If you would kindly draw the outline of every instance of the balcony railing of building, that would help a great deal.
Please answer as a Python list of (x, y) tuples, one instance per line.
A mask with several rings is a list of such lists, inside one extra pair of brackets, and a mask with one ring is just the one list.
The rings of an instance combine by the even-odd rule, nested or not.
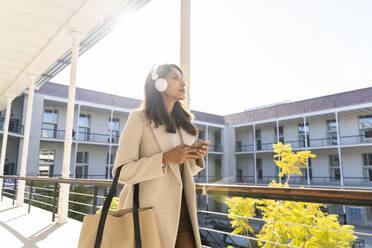
[[(233, 215), (217, 211), (210, 211), (208, 207), (203, 209), (203, 202), (202, 198), (207, 195), (240, 196), (253, 198), (310, 202), (329, 204), (338, 204), (360, 206), (372, 206), (372, 191), (360, 190), (319, 189), (299, 188), (283, 188), (260, 186), (233, 185), (213, 184), (202, 184), (196, 183), (196, 191), (198, 202), (198, 210), (199, 228), (203, 245), (210, 247), (216, 247), (222, 245), (232, 245), (235, 247), (247, 247), (241, 243), (248, 240), (255, 242), (259, 239), (253, 236), (245, 236), (238, 234), (231, 234), (233, 230), (227, 217)], [(17, 186), (18, 180), (26, 180), (25, 203), (28, 203), (28, 212), (31, 213), (31, 206), (37, 206), (51, 211), (51, 220), (54, 221), (57, 216), (56, 211), (58, 204), (59, 183), (67, 183), (71, 185), (69, 204), (68, 212), (70, 216), (81, 221), (84, 216), (95, 213), (103, 202), (106, 195), (98, 195), (100, 186), (106, 189), (112, 184), (110, 180), (59, 179), (55, 178), (22, 177), (14, 176), (0, 176), (3, 180), (3, 189), (1, 193), (1, 198), (6, 197), (13, 199), (13, 205), (16, 198)], [(249, 219), (251, 225), (255, 222), (260, 223), (254, 227), (262, 227), (263, 223), (269, 221), (257, 217), (235, 216), (238, 217)], [(359, 237), (372, 237), (371, 233), (356, 230), (352, 232)], [(274, 220), (268, 220), (270, 221), (292, 226), (306, 226), (302, 224), (290, 223)], [(362, 247), (364, 240), (360, 239), (353, 242), (352, 247)], [(317, 228), (340, 232), (341, 230), (324, 227), (307, 226), (311, 228)], [(79, 185), (86, 185), (86, 191), (77, 191)], [(346, 222), (346, 216), (340, 216), (340, 222)], [(285, 247), (297, 247), (284, 244), (276, 244)], [(263, 242), (272, 243), (269, 241), (261, 240)], [(84, 198), (84, 201), (77, 201)]]
[[(77, 141), (88, 142), (103, 143), (107, 143), (118, 144), (119, 140), (120, 137), (116, 135), (116, 136), (111, 135), (111, 143), (110, 140), (110, 134), (103, 134), (88, 132), (80, 133), (82, 132), (77, 133), (74, 129), (73, 132), (73, 139)], [(65, 130), (61, 130), (53, 129), (42, 128), (41, 131), (41, 138), (54, 139), (64, 140), (65, 136)]]
[[(13, 123), (9, 123), (9, 126), (8, 131), (14, 133), (20, 134), (23, 135), (24, 133), (24, 125), (20, 124)], [(0, 123), (0, 131), (4, 131), (5, 120), (1, 120)]]
[[(372, 144), (372, 138), (368, 137), (364, 135), (351, 135), (349, 136), (340, 136), (340, 145), (347, 145), (368, 144)], [(307, 140), (307, 148), (321, 147), (332, 146), (337, 146), (337, 139), (334, 137), (330, 137), (328, 138), (323, 138), (311, 139)], [(237, 144), (235, 147), (235, 152), (254, 152), (254, 144), (249, 144), (243, 145)], [(284, 144), (291, 144), (292, 148), (297, 149), (301, 149), (306, 147), (305, 140), (294, 140), (292, 141), (284, 141)], [(256, 145), (256, 151), (273, 151), (273, 146), (274, 142), (272, 143), (262, 143), (258, 142)]]
[[(370, 187), (372, 186), (372, 177), (344, 177), (344, 186), (348, 186), (363, 187), (365, 186)], [(329, 186), (340, 186), (341, 184), (340, 178), (330, 177), (313, 177), (315, 176), (309, 178), (310, 185), (315, 185), (320, 186), (318, 185)], [(289, 184), (296, 185), (306, 185), (308, 182), (306, 177), (292, 176), (289, 181)], [(242, 183), (255, 184), (255, 176), (236, 176), (236, 183)], [(276, 176), (264, 176), (260, 177), (257, 177), (257, 184), (267, 184), (274, 180), (278, 181), (280, 177)], [(284, 177), (282, 177), (282, 181), (287, 179)]]

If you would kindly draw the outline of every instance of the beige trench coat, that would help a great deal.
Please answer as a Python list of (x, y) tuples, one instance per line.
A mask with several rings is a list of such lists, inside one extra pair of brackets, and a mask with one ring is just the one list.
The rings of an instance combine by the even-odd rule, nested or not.
[[(115, 175), (116, 169), (121, 165), (125, 163), (120, 173), (119, 182), (124, 183), (125, 185), (119, 196), (119, 209), (130, 209), (133, 205), (133, 196), (134, 184), (139, 183), (139, 204), (140, 208), (153, 207), (159, 230), (162, 248), (174, 248), (176, 242), (180, 213), (181, 205), (182, 187), (183, 187), (191, 221), (196, 245), (197, 248), (201, 248), (201, 242), (199, 233), (196, 206), (196, 197), (195, 186), (193, 176), (205, 168), (204, 159), (198, 159), (196, 163), (194, 159), (185, 161), (184, 174), (184, 183), (182, 184), (180, 171), (177, 164), (162, 164), (163, 153), (174, 147), (171, 138), (165, 129), (165, 125), (161, 125), (156, 128), (147, 119), (143, 110), (136, 109), (129, 114), (128, 120), (122, 133), (119, 140), (119, 145), (112, 174)], [(196, 137), (187, 133), (183, 128), (179, 128), (183, 143), (190, 145), (196, 140)]]

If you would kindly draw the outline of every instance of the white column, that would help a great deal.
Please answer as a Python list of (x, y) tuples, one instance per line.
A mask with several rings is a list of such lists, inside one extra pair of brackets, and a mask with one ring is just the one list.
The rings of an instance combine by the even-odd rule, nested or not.
[[(72, 133), (74, 108), (75, 100), (75, 87), (76, 79), (77, 61), (79, 54), (79, 45), (82, 33), (75, 31), (71, 31), (72, 43), (71, 73), (70, 78), (69, 92), (68, 99), (66, 119), (65, 137), (62, 170), (62, 178), (64, 179), (69, 178), (70, 163), (71, 157)], [(61, 183), (60, 188), (58, 206), (58, 223), (66, 223), (68, 215), (69, 191), (69, 184)]]
[[(208, 161), (209, 161), (208, 157), (208, 153), (207, 153), (205, 158), (206, 174), (206, 181), (208, 184), (209, 180), (208, 178), (209, 174), (209, 167), (208, 163), (209, 165)], [(206, 125), (206, 136), (205, 138), (207, 142), (209, 138), (209, 136), (208, 125)]]
[[(306, 117), (303, 117), (304, 125), (305, 145), (305, 151), (307, 151), (308, 144), (307, 137), (306, 121)], [(310, 185), (310, 176), (309, 171), (308, 158), (306, 158), (307, 164), (306, 171), (307, 169), (307, 184)]]
[[(26, 117), (24, 131), (24, 138), (22, 150), (21, 165), (20, 172), (19, 176), (24, 177), (26, 176), (27, 163), (29, 144), (30, 132), (32, 113), (33, 102), (35, 86), (35, 82), (36, 76), (34, 75), (28, 75), (29, 81), (28, 99), (27, 104)], [(18, 181), (17, 193), (16, 204), (18, 206), (23, 206), (25, 187), (25, 183), (27, 183), (23, 180)]]
[(79, 143), (78, 139), (79, 135), (79, 122), (80, 110), (81, 106), (82, 105), (78, 104), (77, 117), (76, 124), (75, 141), (75, 148), (73, 161), (72, 172), (73, 178), (76, 178), (76, 173), (75, 175), (76, 169), (76, 160), (78, 148)]
[[(0, 163), (0, 174), (2, 177), (4, 170), (5, 160), (6, 154), (7, 142), (9, 125), (11, 110), (11, 106), (12, 100), (15, 98), (11, 97), (6, 97), (7, 105), (6, 111), (5, 120), (3, 127), (4, 133), (3, 131), (2, 145)], [(2, 192), (3, 180), (1, 177), (0, 182), (0, 192)]]
[[(277, 136), (277, 144), (279, 144), (279, 122), (280, 121), (276, 120), (276, 124)], [(279, 173), (281, 173), (281, 167), (279, 167)], [(279, 175), (279, 181), (281, 184), (281, 178)], [(281, 157), (280, 159), (280, 155), (278, 158), (278, 161), (280, 161)]]
[(186, 96), (184, 102), (186, 106), (190, 107), (190, 25), (190, 0), (181, 0), (181, 18), (180, 25), (181, 23), (180, 30), (180, 66), (183, 72), (184, 79), (186, 91)]
[(337, 147), (339, 160), (340, 174), (340, 182), (341, 186), (344, 186), (343, 167), (342, 160), (342, 156), (340, 144), (339, 124), (338, 117), (338, 112), (335, 112), (336, 125), (337, 143)]
[(255, 184), (259, 183), (258, 182), (257, 177), (257, 169), (256, 148), (256, 137), (255, 133), (256, 129), (255, 128), (255, 124), (253, 124), (253, 145), (254, 155), (253, 153), (254, 157), (254, 176)]
[(110, 179), (110, 175), (111, 161), (112, 145), (112, 126), (113, 120), (112, 122), (113, 118), (113, 109), (111, 109), (110, 117), (111, 119), (110, 118), (110, 122), (109, 126), (110, 125), (109, 129), (110, 133), (109, 144), (109, 150), (108, 163), (107, 167), (108, 165), (108, 170), (107, 175), (108, 173), (108, 179)]
[[(209, 168), (208, 161), (209, 161), (208, 156), (208, 152), (205, 157), (205, 166), (206, 174), (205, 172), (206, 178), (206, 183), (210, 182), (209, 181), (208, 177), (209, 175), (209, 171), (208, 173)], [(205, 139), (207, 142), (209, 138), (209, 134), (208, 125), (206, 125), (206, 132)], [(208, 203), (209, 196), (207, 194), (206, 199), (206, 208), (208, 211), (208, 205), (209, 201)]]

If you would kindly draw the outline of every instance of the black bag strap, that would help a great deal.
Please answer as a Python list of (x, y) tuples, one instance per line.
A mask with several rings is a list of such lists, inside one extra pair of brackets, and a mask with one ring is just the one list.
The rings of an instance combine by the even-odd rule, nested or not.
[[(111, 186), (108, 194), (104, 202), (98, 227), (95, 243), (94, 248), (100, 248), (101, 243), (104, 229), (104, 227), (107, 216), (113, 197), (116, 193), (118, 180), (123, 165), (119, 166), (115, 174), (112, 185)], [(134, 185), (133, 206), (133, 214), (135, 238), (136, 248), (141, 248), (141, 241), (138, 210), (139, 206), (139, 183), (138, 183)]]

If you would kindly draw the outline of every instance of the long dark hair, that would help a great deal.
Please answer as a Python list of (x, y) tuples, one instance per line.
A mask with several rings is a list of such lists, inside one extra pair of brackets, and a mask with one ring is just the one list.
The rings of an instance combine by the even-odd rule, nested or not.
[[(194, 115), (190, 112), (188, 112), (186, 106), (179, 101), (175, 102), (171, 115), (169, 116), (166, 110), (164, 102), (162, 96), (161, 92), (157, 91), (154, 85), (155, 81), (151, 78), (151, 71), (147, 77), (145, 83), (144, 91), (145, 99), (140, 108), (144, 110), (147, 118), (149, 121), (154, 123), (156, 128), (160, 125), (165, 124), (166, 126), (166, 131), (170, 133), (176, 133), (176, 128), (181, 127), (190, 134), (195, 136), (198, 135), (198, 130), (196, 126), (191, 122), (194, 118)], [(183, 73), (181, 69), (177, 65), (173, 64), (163, 64), (158, 67), (157, 73), (160, 78), (165, 78), (171, 70), (171, 68), (177, 69), (182, 75)]]

